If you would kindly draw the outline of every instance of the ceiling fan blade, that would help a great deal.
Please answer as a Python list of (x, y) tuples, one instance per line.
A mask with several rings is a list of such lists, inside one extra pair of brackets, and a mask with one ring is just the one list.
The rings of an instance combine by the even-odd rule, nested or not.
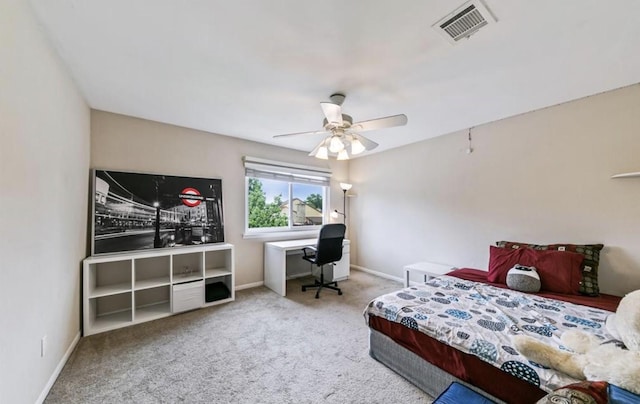
[(341, 108), (341, 106), (333, 103), (327, 102), (321, 102), (320, 104), (328, 123), (338, 125), (342, 125), (343, 123)]
[(317, 130), (319, 131), (302, 132), (296, 133), (282, 134), (278, 135), (274, 135), (273, 138), (287, 137), (292, 136), (302, 135), (319, 134), (326, 134), (330, 133), (325, 130)]
[(406, 115), (402, 114), (386, 117), (365, 121), (353, 123), (350, 128), (360, 131), (364, 131), (380, 129), (386, 128), (406, 125), (408, 121)]

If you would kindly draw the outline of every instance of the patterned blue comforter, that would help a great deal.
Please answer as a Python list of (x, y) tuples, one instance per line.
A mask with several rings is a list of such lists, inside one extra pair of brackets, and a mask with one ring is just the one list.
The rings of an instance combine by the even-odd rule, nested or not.
[(615, 338), (607, 332), (605, 325), (606, 318), (612, 312), (510, 290), (448, 276), (441, 276), (430, 281), (424, 285), (412, 286), (393, 293), (380, 296), (370, 302), (364, 313), (367, 322), (371, 314), (419, 331), (439, 341), (466, 353), (474, 355), (506, 372), (548, 391), (573, 383), (577, 380), (528, 360), (517, 352), (511, 345), (510, 336), (521, 333), (525, 333), (562, 349), (559, 336), (568, 329), (580, 329), (595, 334), (608, 341)]

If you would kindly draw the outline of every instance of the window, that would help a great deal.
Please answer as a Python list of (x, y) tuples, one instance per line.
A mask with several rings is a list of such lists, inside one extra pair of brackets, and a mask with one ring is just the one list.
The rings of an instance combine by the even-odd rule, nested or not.
[(327, 200), (330, 172), (324, 169), (276, 162), (254, 158), (245, 157), (246, 203), (246, 233), (258, 233), (270, 231), (283, 231), (307, 229), (314, 229), (324, 224), (326, 216), (324, 206)]

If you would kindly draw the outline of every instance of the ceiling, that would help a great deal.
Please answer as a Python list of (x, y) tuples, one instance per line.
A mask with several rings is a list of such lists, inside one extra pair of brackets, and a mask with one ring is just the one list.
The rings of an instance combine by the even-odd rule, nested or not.
[(273, 135), (322, 129), (322, 111), (319, 104), (336, 91), (347, 95), (342, 111), (359, 121), (403, 113), (409, 117), (407, 126), (366, 132), (366, 136), (380, 145), (374, 153), (556, 104), (640, 82), (640, 0), (484, 0), (498, 22), (482, 28), (478, 33), (452, 46), (430, 27), (465, 1), (438, 0), (276, 1), (246, 0), (223, 1), (213, 0), (30, 0), (50, 40), (68, 66), (85, 99), (92, 108), (310, 152), (323, 136), (318, 134), (275, 139)]

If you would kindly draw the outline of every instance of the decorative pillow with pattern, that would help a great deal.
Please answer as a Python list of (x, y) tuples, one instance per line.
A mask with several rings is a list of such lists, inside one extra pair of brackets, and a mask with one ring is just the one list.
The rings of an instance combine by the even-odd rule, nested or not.
[(573, 252), (578, 253), (584, 256), (581, 269), (582, 275), (579, 292), (582, 294), (590, 296), (599, 296), (598, 273), (600, 251), (605, 247), (601, 244), (588, 244), (584, 245), (570, 244), (559, 244), (541, 245), (518, 242), (504, 241), (499, 241), (495, 244), (500, 248), (514, 249), (524, 247), (532, 248), (538, 250), (552, 250)]

